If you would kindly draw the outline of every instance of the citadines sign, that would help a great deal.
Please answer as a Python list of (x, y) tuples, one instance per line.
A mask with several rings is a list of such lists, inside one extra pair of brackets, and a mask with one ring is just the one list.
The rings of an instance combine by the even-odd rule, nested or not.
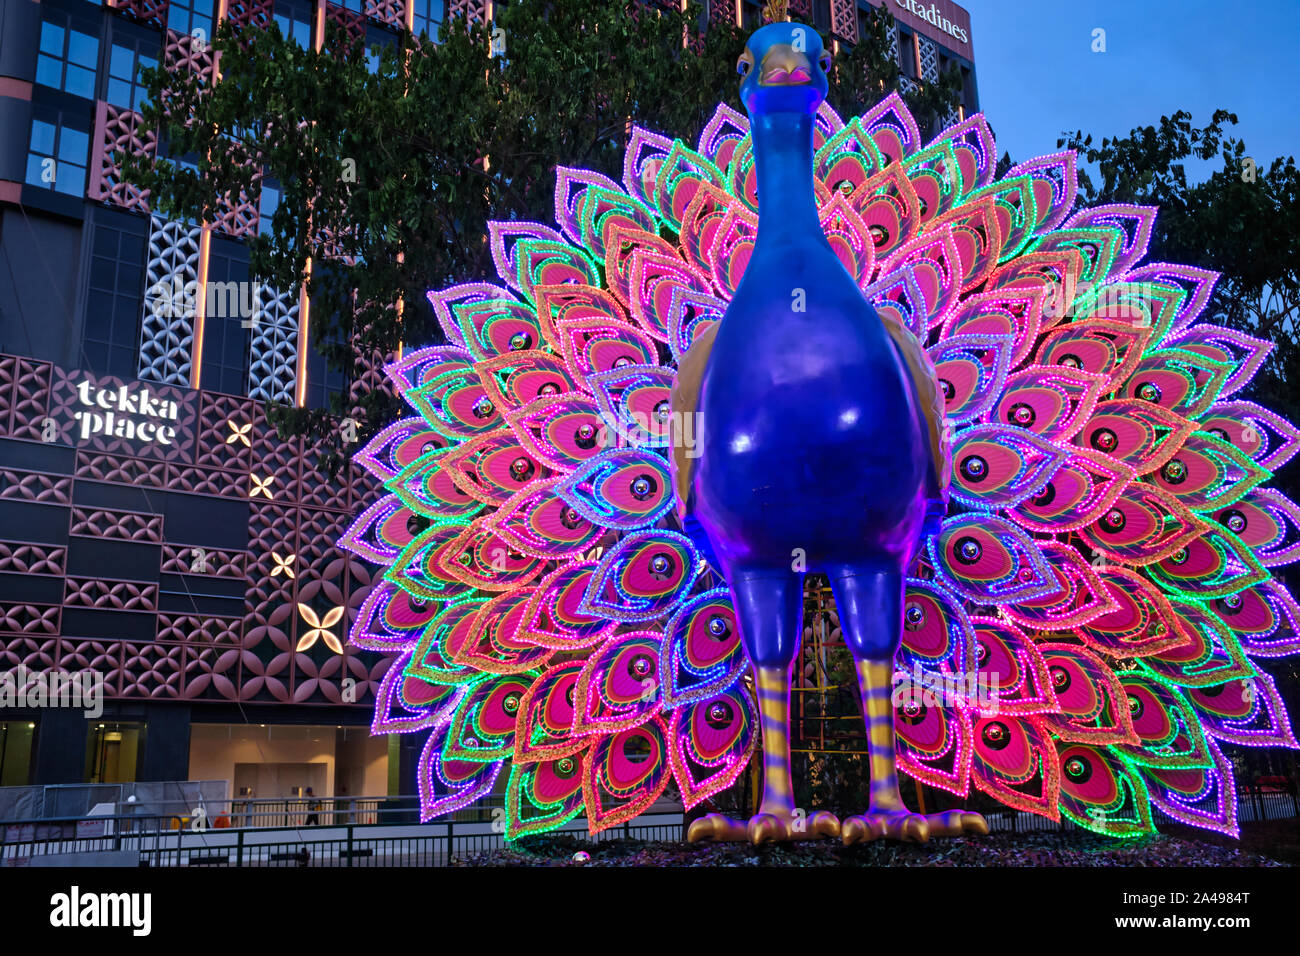
[(890, 8), (900, 22), (928, 36), (967, 59), (974, 59), (970, 35), (970, 20), (968, 12), (947, 0), (894, 0)]
[(120, 385), (116, 388), (102, 388), (85, 379), (74, 384), (80, 407), (73, 415), (78, 424), (78, 437), (83, 441), (94, 435), (112, 436), (132, 441), (170, 445), (175, 438), (179, 412), (177, 403), (153, 394), (147, 384)]

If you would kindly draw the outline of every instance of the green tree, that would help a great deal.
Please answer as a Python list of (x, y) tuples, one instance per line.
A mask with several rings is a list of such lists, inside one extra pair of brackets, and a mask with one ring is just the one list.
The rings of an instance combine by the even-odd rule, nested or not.
[[(1197, 128), (1185, 110), (1161, 118), (1158, 126), (1135, 128), (1125, 137), (1105, 138), (1096, 146), (1091, 135), (1075, 132), (1058, 141), (1095, 167), (1096, 181), (1086, 168), (1080, 170), (1080, 197), (1087, 204), (1130, 203), (1159, 206), (1148, 259), (1196, 265), (1222, 274), (1205, 312), (1206, 319), (1274, 342), (1274, 349), (1247, 393), (1292, 421), (1300, 421), (1300, 345), (1297, 341), (1297, 324), (1300, 320), (1300, 174), (1292, 156), (1259, 163), (1248, 155), (1243, 140), (1230, 134), (1237, 115), (1218, 109), (1206, 126)], [(1189, 182), (1187, 162), (1214, 164), (1201, 181)], [(1278, 477), (1290, 496), (1300, 493), (1293, 469)]]
[[(494, 24), (445, 23), (439, 44), (405, 36), (376, 56), (331, 27), (321, 52), (302, 49), (274, 26), (265, 31), (222, 25), (214, 41), (223, 77), (216, 85), (155, 69), (145, 74), (151, 97), (144, 118), (159, 127), (164, 148), (155, 161), (127, 161), (125, 176), (151, 191), (156, 206), (168, 215), (210, 219), (222, 196), (255, 195), (260, 173), (279, 181), (283, 194), (267, 233), (250, 241), (251, 273), (282, 290), (306, 281), (312, 297), (309, 337), (313, 348), (350, 382), (357, 359), (435, 341), (440, 335), (424, 294), (432, 288), (494, 276), (486, 227), (489, 219), (549, 221), (552, 215), (555, 165), (585, 166), (619, 179), (630, 123), (670, 133), (692, 144), (720, 100), (739, 109), (735, 66), (746, 36), (735, 27), (715, 27), (699, 35), (700, 12), (589, 0), (521, 0), (498, 6)], [(283, 435), (304, 434), (335, 450), (323, 460), (331, 471), (373, 431), (401, 413), (397, 402), (380, 390), (352, 402), (345, 388), (326, 409), (267, 408)], [(887, 51), (893, 17), (877, 10), (861, 43), (838, 57), (832, 103), (846, 113), (861, 110), (897, 87), (899, 74)], [(908, 96), (922, 118), (944, 115), (955, 101), (953, 76)], [(336, 419), (346, 413), (360, 420), (359, 443), (343, 447)]]
[[(1120, 202), (1160, 207), (1150, 245), (1150, 260), (1187, 263), (1222, 273), (1204, 313), (1205, 320), (1269, 340), (1275, 347), (1242, 395), (1278, 412), (1293, 423), (1300, 423), (1300, 347), (1296, 330), (1300, 317), (1300, 175), (1293, 157), (1280, 157), (1266, 163), (1250, 156), (1242, 139), (1229, 134), (1237, 115), (1218, 109), (1205, 127), (1194, 127), (1191, 115), (1183, 110), (1161, 118), (1158, 126), (1135, 127), (1127, 136), (1103, 139), (1098, 147), (1082, 131), (1066, 135), (1057, 145), (1068, 146), (1096, 168), (1096, 182), (1086, 170), (1080, 170), (1080, 197), (1090, 205)], [(1266, 663), (1292, 713), (1300, 700), (1300, 659), (1284, 657)], [(1265, 765), (1296, 775), (1295, 755), (1263, 753), (1240, 756), (1252, 774)], [(1288, 464), (1269, 482), (1294, 500), (1300, 500), (1300, 477), (1294, 464)], [(1210, 163), (1211, 172), (1201, 181), (1189, 182), (1187, 162)], [(1294, 591), (1300, 582), (1292, 566), (1273, 569)]]

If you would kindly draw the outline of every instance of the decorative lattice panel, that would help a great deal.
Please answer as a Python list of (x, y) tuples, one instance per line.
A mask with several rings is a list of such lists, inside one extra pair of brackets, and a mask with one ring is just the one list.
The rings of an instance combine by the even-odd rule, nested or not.
[(165, 33), (164, 54), (164, 64), (168, 73), (188, 72), (196, 75), (203, 81), (210, 81), (213, 75), (213, 55), (212, 40), (210, 36), (204, 41), (197, 40), (191, 35), (179, 33), (169, 29)]
[(709, 0), (709, 8), (708, 17), (710, 26), (729, 24), (733, 26), (737, 24), (737, 0)]
[(250, 467), (254, 420), (260, 416), (254, 402), (248, 398), (205, 392), (201, 407), (196, 464), (210, 468), (229, 469), (246, 475)]
[(900, 74), (898, 79), (900, 91), (904, 94), (910, 94), (919, 89), (919, 85), (916, 81), (904, 74)]
[(137, 487), (162, 488), (167, 484), (167, 464), (160, 461), (151, 461), (130, 457), (96, 453), (84, 450), (78, 450), (74, 475), (79, 479), (131, 485)]
[(888, 31), (889, 53), (889, 57), (902, 68), (902, 63), (900, 56), (899, 35), (897, 26), (895, 25)]
[(326, 21), (333, 24), (342, 29), (352, 40), (363, 40), (365, 35), (366, 20), (364, 15), (335, 4), (327, 2), (325, 6)]
[(928, 38), (918, 35), (917, 39), (920, 57), (920, 68), (921, 78), (928, 82), (935, 82), (938, 78), (938, 57), (936, 45)]
[(297, 289), (279, 294), (269, 287), (259, 286), (257, 290), (258, 310), (254, 317), (250, 367), (250, 397), (260, 400), (293, 403), (298, 351), (300, 299)]
[(97, 105), (90, 184), (87, 195), (91, 199), (138, 211), (148, 211), (148, 192), (134, 185), (123, 182), (115, 153), (122, 152), (138, 156), (154, 155), (157, 144), (156, 130), (146, 128), (140, 114), (99, 101)]
[[(345, 528), (383, 489), (360, 468), (345, 467), (333, 482), (317, 470), (322, 448), (279, 438), (262, 413), (260, 397), (233, 396), (62, 369), (14, 356), (0, 355), (0, 432), (22, 430), (19, 441), (40, 442), (42, 421), (54, 421), (54, 442), (76, 448), (62, 472), (0, 467), (0, 501), (37, 509), (68, 531), (60, 543), (33, 543), (7, 527), (0, 543), (0, 576), (29, 583), (30, 596), (0, 602), (0, 666), (99, 671), (109, 698), (369, 706), (390, 662), (382, 656), (346, 645), (347, 632), (373, 584), (373, 570), (336, 546)], [(296, 339), (281, 349), (274, 336), (298, 334), (298, 302), (267, 290), (259, 296), (258, 331), (269, 336), (259, 344), (258, 384), (287, 398), (296, 361)], [(175, 431), (167, 447), (129, 437), (77, 436), (71, 424), (87, 404), (133, 421), (161, 414), (159, 402), (176, 402)], [(205, 526), (190, 519), (207, 507), (247, 523), (247, 547), (205, 539)], [(127, 486), (147, 493), (135, 510), (100, 507), (72, 494), (97, 484)], [(357, 375), (360, 388), (389, 387), (379, 371), (387, 357), (376, 356)], [(193, 248), (164, 267), (164, 250), (155, 247), (150, 256), (160, 268), (192, 269)], [(153, 566), (115, 562), (113, 549), (124, 546), (136, 557), (152, 553)], [(163, 221), (154, 219), (154, 238), (182, 244)], [(162, 492), (179, 511), (153, 512)], [(183, 602), (185, 593), (204, 596), (204, 602)]]
[(0, 602), (0, 633), (19, 634), (58, 635), (59, 629), (61, 607), (18, 603)]
[(139, 543), (157, 544), (161, 542), (162, 525), (163, 519), (161, 515), (77, 507), (73, 507), (71, 513), (71, 525), (70, 534), (74, 537), (87, 537), (128, 541)]
[(230, 0), (227, 9), (227, 19), (237, 26), (249, 26), (261, 29), (267, 28), (273, 22), (274, 0)]
[(242, 579), (245, 575), (245, 552), (204, 546), (164, 543), (161, 550), (160, 570), (164, 573), (180, 574), (216, 578), (227, 578)]
[(831, 0), (831, 28), (834, 36), (849, 43), (856, 43), (858, 39), (857, 7), (856, 0)]
[(168, 614), (158, 614), (157, 641), (169, 643), (199, 643), (229, 645), (237, 645), (240, 639), (241, 623), (240, 618)]
[(114, 7), (118, 12), (127, 14), (133, 18), (156, 28), (164, 28), (167, 18), (169, 4), (167, 0), (116, 0)]
[(53, 545), (31, 544), (20, 542), (0, 541), (0, 572), (7, 572), (34, 575), (62, 576), (66, 566), (66, 548)]
[(50, 381), (52, 368), (50, 364), (6, 355), (0, 363), (0, 426), (7, 435), (18, 438), (40, 439), (50, 398)]
[(406, 0), (365, 0), (364, 7), (365, 16), (399, 29), (405, 25)]
[(241, 190), (236, 200), (227, 195), (222, 196), (212, 216), (212, 226), (213, 230), (238, 239), (250, 238), (257, 233), (259, 220), (258, 201), (260, 194), (260, 173), (255, 178), (251, 197), (248, 191)]
[(192, 365), (194, 306), (198, 291), (199, 250), (202, 230), (200, 226), (165, 220), (152, 215), (138, 373), (139, 378), (185, 387), (189, 383)]
[(471, 22), (484, 22), (487, 17), (487, 0), (450, 0), (448, 7), (448, 17), (465, 17)]
[(344, 254), (344, 247), (340, 238), (349, 235), (348, 230), (338, 233), (327, 227), (322, 226), (317, 229), (317, 240), (321, 247), (321, 258), (339, 261), (349, 266), (356, 265), (356, 257)]
[(72, 482), (70, 478), (42, 473), (24, 471), (13, 469), (1, 469), (0, 474), (0, 500), (6, 500), (65, 506), (70, 503)]
[(65, 581), (64, 607), (83, 607), (106, 610), (155, 611), (157, 606), (158, 585), (141, 582), (108, 580), (97, 578), (81, 578), (67, 577)]
[(168, 465), (168, 487), (194, 494), (237, 499), (243, 498), (246, 491), (246, 483), (241, 476), (226, 472), (184, 465)]

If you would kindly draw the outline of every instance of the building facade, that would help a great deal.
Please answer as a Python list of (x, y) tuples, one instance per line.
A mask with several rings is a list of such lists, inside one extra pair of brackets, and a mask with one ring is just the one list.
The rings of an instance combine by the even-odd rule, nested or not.
[[(262, 178), (256, 194), (233, 197), (210, 222), (170, 222), (151, 209), (148, 196), (121, 180), (114, 151), (150, 154), (158, 143), (140, 119), (142, 69), (158, 65), (216, 80), (209, 40), (223, 18), (253, 27), (276, 23), (299, 43), (320, 45), (329, 20), (371, 43), (393, 43), (402, 27), (434, 37), (448, 14), (491, 15), (487, 0), (326, 0), (0, 0), (0, 671), (13, 683), (57, 671), (91, 671), (103, 679), (102, 713), (42, 705), (29, 693), (0, 698), (0, 786), (174, 780), (228, 780), (231, 795), (290, 796), (294, 788), (312, 786), (316, 793), (388, 794), (411, 782), (414, 757), (400, 737), (370, 738), (367, 729), (388, 661), (345, 644), (349, 622), (366, 612), (372, 569), (334, 544), (381, 490), (357, 468), (328, 483), (316, 472), (314, 447), (278, 439), (260, 411), (266, 400), (318, 407), (342, 384), (311, 348), (304, 289), (276, 290), (250, 281), (247, 240), (264, 228), (280, 197), (276, 182)], [(897, 18), (897, 56), (905, 79), (933, 79), (954, 63), (965, 83), (959, 114), (977, 110), (969, 15), (946, 0), (878, 0)], [(789, 9), (844, 45), (856, 42), (867, 0), (790, 0)], [(759, 26), (764, 7), (749, 0), (711, 0), (705, 22)], [(369, 367), (352, 387), (377, 388), (382, 376)]]

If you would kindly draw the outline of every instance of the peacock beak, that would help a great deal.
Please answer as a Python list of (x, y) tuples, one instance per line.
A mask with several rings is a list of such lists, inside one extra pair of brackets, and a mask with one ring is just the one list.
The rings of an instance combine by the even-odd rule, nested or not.
[(763, 58), (760, 70), (759, 86), (780, 86), (803, 85), (811, 82), (813, 74), (812, 65), (805, 53), (795, 50), (788, 44), (779, 44), (771, 47)]

